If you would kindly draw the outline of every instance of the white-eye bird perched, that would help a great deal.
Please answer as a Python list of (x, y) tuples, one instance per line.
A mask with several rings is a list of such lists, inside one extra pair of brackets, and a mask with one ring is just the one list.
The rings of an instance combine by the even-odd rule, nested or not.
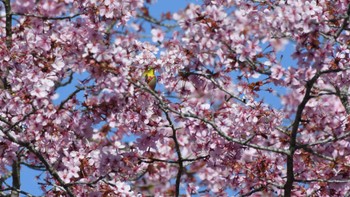
[(157, 78), (156, 77), (154, 68), (148, 68), (142, 75), (143, 78), (144, 76), (145, 81), (152, 90), (155, 90), (156, 85), (157, 81)]

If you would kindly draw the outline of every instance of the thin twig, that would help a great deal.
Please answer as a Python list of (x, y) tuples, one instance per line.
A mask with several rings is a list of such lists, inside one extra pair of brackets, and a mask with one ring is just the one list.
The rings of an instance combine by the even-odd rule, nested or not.
[(56, 90), (61, 87), (63, 87), (70, 84), (73, 80), (73, 76), (74, 72), (71, 72), (68, 77), (68, 80), (67, 81), (63, 83), (62, 82), (58, 82), (57, 85), (56, 83), (54, 89)]
[[(140, 161), (146, 163), (162, 162), (164, 163), (175, 164), (179, 162), (177, 161), (169, 160), (153, 158), (140, 158)], [(182, 159), (183, 162), (192, 162), (204, 159), (206, 159), (210, 156), (208, 155), (204, 156), (200, 156), (195, 158), (192, 158)]]
[(333, 183), (350, 183), (350, 179), (295, 179), (296, 182), (305, 183), (318, 182)]
[(82, 13), (78, 13), (70, 16), (59, 16), (55, 17), (49, 16), (37, 15), (33, 14), (19, 13), (14, 12), (13, 14), (12, 12), (12, 15), (21, 16), (32, 17), (39, 18), (45, 20), (63, 20), (68, 19), (70, 20), (81, 15), (82, 15)]
[(135, 15), (139, 18), (141, 18), (151, 23), (161, 26), (165, 27), (170, 29), (173, 28), (177, 27), (177, 25), (172, 25), (163, 23), (156, 19), (150, 16), (148, 16), (144, 15), (140, 14)]
[(70, 94), (66, 99), (61, 102), (58, 108), (58, 109), (62, 109), (65, 103), (69, 101), (71, 99), (78, 93), (82, 90), (84, 89), (80, 87), (76, 87), (78, 88)]

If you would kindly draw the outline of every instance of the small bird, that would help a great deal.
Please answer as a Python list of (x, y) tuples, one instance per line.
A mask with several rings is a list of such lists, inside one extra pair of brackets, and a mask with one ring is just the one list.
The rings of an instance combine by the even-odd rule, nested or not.
[(144, 77), (145, 81), (152, 90), (154, 91), (156, 86), (157, 80), (155, 73), (155, 72), (154, 68), (149, 68), (141, 75)]

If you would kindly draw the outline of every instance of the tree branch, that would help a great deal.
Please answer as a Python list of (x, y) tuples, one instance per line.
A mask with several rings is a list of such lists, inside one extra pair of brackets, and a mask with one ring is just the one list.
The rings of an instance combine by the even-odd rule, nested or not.
[(317, 182), (332, 183), (350, 183), (350, 179), (295, 179), (296, 182), (305, 183)]
[(82, 90), (84, 89), (80, 87), (76, 87), (78, 88), (70, 94), (66, 99), (61, 102), (58, 108), (58, 109), (62, 109), (65, 103), (69, 101), (71, 99), (78, 93)]
[(68, 19), (70, 20), (78, 16), (82, 15), (82, 13), (78, 13), (70, 16), (63, 16), (55, 17), (45, 16), (32, 14), (18, 13), (14, 12), (13, 14), (12, 12), (12, 15), (21, 16), (32, 17), (39, 18), (45, 20), (63, 20)]
[[(255, 63), (250, 58), (246, 58), (246, 61), (235, 60), (238, 61), (240, 63), (246, 63), (251, 66), (252, 70), (256, 71), (256, 72), (261, 74), (268, 75), (268, 76), (271, 75), (271, 71), (269, 70), (264, 70), (258, 69)], [(228, 49), (231, 53), (236, 54), (235, 50), (232, 49), (230, 45), (224, 42), (222, 42)]]
[(336, 162), (336, 160), (331, 157), (326, 156), (316, 152), (310, 148), (306, 147), (302, 147), (303, 150), (316, 156), (320, 158), (322, 158), (329, 161), (334, 162)]
[(337, 40), (337, 39), (340, 35), (343, 30), (348, 26), (350, 17), (350, 4), (348, 4), (346, 16), (346, 19), (345, 17), (341, 26), (337, 31), (334, 36), (334, 39)]
[(45, 171), (45, 169), (46, 171), (45, 166), (41, 165), (32, 165), (25, 162), (21, 162), (22, 165), (24, 165), (29, 168), (34, 169), (32, 170)]
[(336, 89), (336, 94), (339, 98), (341, 102), (344, 107), (347, 114), (350, 114), (350, 104), (349, 104), (347, 91), (346, 89), (345, 91), (346, 87), (341, 90), (341, 89), (338, 88), (340, 87), (335, 87)]
[(185, 73), (191, 75), (191, 74), (204, 77), (205, 78), (209, 80), (218, 88), (222, 91), (229, 95), (230, 97), (235, 99), (239, 101), (244, 104), (247, 104), (247, 101), (244, 99), (242, 99), (237, 96), (236, 96), (229, 92), (216, 82), (212, 76), (212, 75), (208, 74), (210, 75), (206, 74), (193, 72), (187, 72)]
[(54, 87), (55, 91), (56, 90), (61, 87), (63, 87), (69, 84), (73, 81), (73, 76), (74, 72), (72, 70), (68, 77), (68, 80), (65, 82), (64, 83), (60, 82), (56, 83)]
[(184, 113), (173, 109), (166, 104), (164, 102), (162, 98), (155, 92), (147, 87), (148, 86), (143, 84), (141, 85), (131, 80), (129, 80), (131, 83), (137, 87), (146, 91), (156, 98), (161, 106), (167, 111), (169, 111), (181, 117), (188, 118), (192, 118), (203, 122), (210, 126), (222, 137), (228, 141), (232, 142), (248, 147), (261, 150), (273, 152), (287, 155), (290, 154), (289, 151), (276, 148), (272, 147), (267, 147), (249, 143), (248, 144), (246, 139), (240, 140), (242, 139), (239, 139), (233, 138), (224, 133), (214, 122), (209, 120), (190, 113)]
[(165, 27), (170, 29), (173, 28), (177, 27), (177, 25), (171, 25), (163, 23), (160, 21), (148, 15), (149, 16), (147, 16), (143, 14), (137, 14), (136, 16), (139, 18), (145, 19), (144, 20), (157, 25)]
[(17, 157), (14, 161), (13, 159), (12, 168), (12, 188), (13, 188), (11, 192), (11, 197), (19, 197), (19, 193), (21, 184), (20, 179), (20, 157), (19, 153), (17, 153)]
[(68, 196), (73, 197), (75, 196), (70, 188), (61, 178), (58, 174), (58, 173), (53, 167), (44, 157), (34, 146), (33, 144), (29, 143), (25, 143), (21, 142), (20, 145), (25, 147), (31, 152), (44, 164), (46, 168), (49, 172), (60, 184), (64, 189), (67, 192)]
[(10, 127), (10, 129), (6, 129), (6, 130), (1, 127), (0, 128), (1, 130), (11, 142), (15, 143), (21, 146), (26, 148), (38, 158), (44, 165), (49, 172), (54, 178), (56, 180), (57, 180), (67, 193), (69, 197), (74, 197), (74, 195), (72, 191), (67, 185), (61, 178), (58, 174), (58, 173), (52, 166), (37, 149), (32, 143), (25, 142), (18, 139), (11, 135), (10, 132), (11, 129), (14, 128), (27, 117), (31, 114), (34, 112), (32, 112), (22, 117), (24, 118), (12, 125), (8, 123)]
[(6, 45), (8, 49), (10, 49), (12, 45), (12, 21), (11, 0), (2, 0), (3, 3), (5, 7), (6, 19), (5, 25), (6, 35)]
[[(9, 187), (0, 191), (9, 191), (18, 193), (19, 194), (17, 195), (22, 194), (28, 197), (37, 197), (33, 195), (32, 195), (29, 193), (25, 191), (18, 189), (17, 189), (13, 187)], [(4, 196), (8, 196), (9, 195), (5, 195), (1, 193), (0, 194)], [(13, 197), (12, 193), (10, 197)]]
[[(153, 158), (140, 158), (140, 161), (146, 163), (162, 162), (171, 164), (175, 164), (179, 162), (177, 161), (169, 160)], [(206, 159), (210, 156), (208, 155), (204, 156), (199, 156), (195, 158), (192, 158), (182, 159), (183, 162), (192, 162), (197, 161), (202, 159)]]
[(181, 177), (183, 173), (183, 166), (184, 168), (183, 160), (180, 148), (180, 145), (177, 139), (177, 129), (175, 128), (173, 123), (168, 112), (163, 106), (164, 105), (160, 105), (160, 107), (165, 114), (167, 120), (171, 129), (172, 129), (172, 138), (175, 144), (175, 147), (178, 159), (177, 161), (178, 167), (178, 171), (176, 179), (175, 188), (175, 196), (178, 197), (180, 194), (180, 189)]
[(250, 196), (255, 193), (258, 192), (262, 191), (266, 188), (264, 186), (260, 186), (255, 188), (254, 188), (250, 191), (246, 193), (241, 195), (242, 197), (246, 197)]
[(294, 153), (296, 149), (297, 144), (296, 141), (297, 134), (303, 111), (306, 105), (310, 98), (311, 92), (313, 85), (317, 80), (321, 74), (319, 71), (318, 73), (316, 73), (314, 77), (308, 81), (307, 80), (305, 94), (303, 99), (299, 105), (297, 109), (294, 121), (292, 127), (290, 138), (290, 142), (289, 149), (290, 153), (287, 157), (287, 180), (284, 187), (284, 196), (286, 197), (290, 197), (292, 192), (294, 179), (294, 158), (293, 160)]
[[(330, 142), (334, 142), (337, 141), (342, 140), (350, 136), (350, 131), (347, 131), (347, 132), (343, 134), (338, 137), (336, 136), (322, 140), (314, 142), (309, 144), (305, 144), (305, 146), (313, 146), (323, 144)], [(302, 144), (301, 146), (303, 146)]]

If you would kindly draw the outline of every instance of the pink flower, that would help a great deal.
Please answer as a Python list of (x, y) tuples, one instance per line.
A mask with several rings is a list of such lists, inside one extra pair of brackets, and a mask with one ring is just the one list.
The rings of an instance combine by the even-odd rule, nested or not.
[(152, 37), (152, 41), (155, 42), (162, 42), (164, 39), (165, 34), (164, 33), (161, 29), (155, 29), (155, 28), (151, 30)]

